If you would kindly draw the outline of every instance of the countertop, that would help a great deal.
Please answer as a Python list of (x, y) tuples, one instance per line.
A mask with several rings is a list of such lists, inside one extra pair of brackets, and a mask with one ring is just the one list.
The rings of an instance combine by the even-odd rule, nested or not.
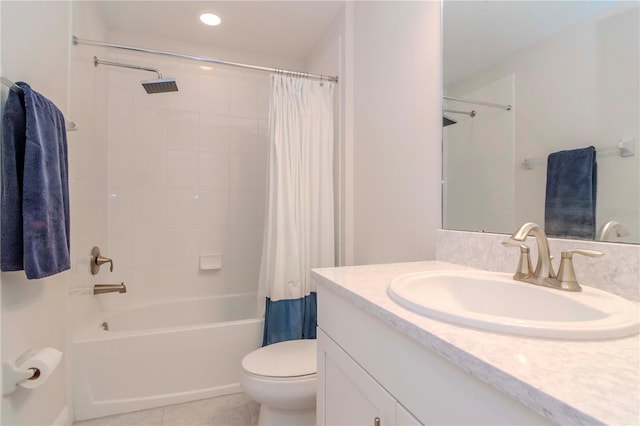
[(408, 310), (395, 303), (386, 292), (391, 280), (401, 274), (423, 271), (446, 270), (471, 270), (459, 265), (436, 261), (314, 269), (312, 274), (317, 283), (346, 299), (355, 306), (378, 318), (415, 341), (442, 356), (457, 366), (517, 400), (558, 424), (593, 424), (640, 425), (640, 339), (638, 335), (614, 340), (586, 341), (554, 340), (506, 335), (467, 328), (428, 318)]

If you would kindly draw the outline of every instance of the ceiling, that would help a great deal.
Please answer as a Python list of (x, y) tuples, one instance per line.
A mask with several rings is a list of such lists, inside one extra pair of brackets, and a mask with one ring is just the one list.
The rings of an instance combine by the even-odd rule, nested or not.
[(556, 1), (493, 1), (482, 0), (460, 1), (444, 0), (443, 21), (444, 30), (443, 41), (444, 83), (445, 87), (479, 71), (519, 50), (568, 27), (617, 3), (624, 3), (619, 1), (588, 1), (584, 0)]
[[(344, 5), (342, 1), (123, 1), (100, 1), (100, 7), (107, 26), (109, 30), (183, 42), (209, 45), (281, 57), (298, 59), (303, 58), (308, 54), (336, 17)], [(213, 11), (222, 17), (222, 24), (216, 27), (208, 27), (200, 23), (199, 16), (202, 11)]]
[[(298, 0), (278, 1), (193, 1), (101, 0), (99, 4), (107, 26), (112, 31), (144, 35), (148, 37), (214, 46), (292, 59), (302, 59), (307, 55), (344, 7), (344, 1), (302, 1)], [(445, 0), (443, 16), (444, 34), (443, 40), (444, 82), (445, 86), (481, 70), (513, 53), (604, 9), (619, 1), (611, 0), (525, 1), (471, 0)], [(202, 11), (214, 11), (222, 17), (222, 24), (217, 27), (207, 27), (199, 22), (198, 17)]]

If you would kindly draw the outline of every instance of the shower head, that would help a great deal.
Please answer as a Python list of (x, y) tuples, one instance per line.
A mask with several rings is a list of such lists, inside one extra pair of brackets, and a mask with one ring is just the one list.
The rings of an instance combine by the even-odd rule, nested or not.
[(178, 89), (175, 78), (163, 78), (162, 74), (157, 69), (135, 65), (126, 64), (101, 60), (94, 56), (94, 66), (105, 65), (126, 68), (152, 72), (156, 72), (158, 79), (140, 81), (142, 85), (148, 94), (172, 92), (178, 91)]
[(443, 115), (443, 122), (442, 126), (445, 127), (450, 125), (455, 124), (458, 122), (454, 120), (447, 117)]
[(148, 94), (164, 93), (171, 92), (177, 92), (178, 90), (175, 78), (157, 78), (159, 79), (145, 80), (140, 82)]

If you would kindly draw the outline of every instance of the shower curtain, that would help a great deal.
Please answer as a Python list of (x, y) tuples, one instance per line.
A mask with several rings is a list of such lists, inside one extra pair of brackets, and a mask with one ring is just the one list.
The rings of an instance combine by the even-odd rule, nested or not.
[(311, 268), (334, 266), (333, 149), (333, 83), (313, 81), (306, 79), (274, 74), (271, 78), (268, 190), (264, 238), (259, 281), (258, 305), (265, 317), (263, 346), (286, 340), (316, 338), (316, 299), (315, 286), (310, 277)]

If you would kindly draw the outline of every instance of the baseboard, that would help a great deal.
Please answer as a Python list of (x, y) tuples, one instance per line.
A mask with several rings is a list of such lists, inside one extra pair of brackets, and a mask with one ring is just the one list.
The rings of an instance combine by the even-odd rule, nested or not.
[(70, 411), (66, 405), (61, 411), (54, 421), (52, 426), (71, 426), (72, 424), (72, 419), (70, 415)]

